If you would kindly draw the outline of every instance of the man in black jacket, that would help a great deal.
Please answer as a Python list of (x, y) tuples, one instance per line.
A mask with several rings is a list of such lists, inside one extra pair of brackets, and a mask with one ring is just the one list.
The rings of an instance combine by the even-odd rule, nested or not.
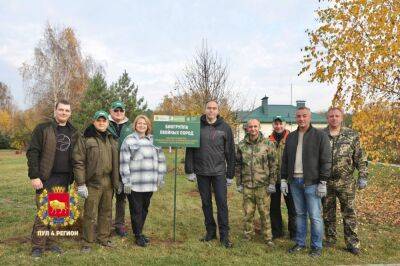
[(231, 248), (232, 244), (229, 239), (229, 228), (227, 198), (227, 185), (231, 185), (234, 174), (235, 152), (232, 130), (226, 122), (218, 115), (219, 111), (217, 102), (213, 100), (206, 103), (206, 107), (205, 114), (201, 116), (200, 144), (199, 148), (186, 148), (185, 172), (190, 175), (196, 175), (197, 181), (202, 203), (203, 214), (205, 218), (206, 234), (200, 241), (210, 241), (216, 238), (216, 224), (213, 216), (212, 201), (212, 187), (215, 193), (215, 198), (217, 206), (217, 214), (219, 231), (221, 244), (227, 248)]
[[(66, 191), (73, 180), (72, 165), (72, 149), (78, 138), (78, 132), (68, 121), (71, 115), (71, 107), (69, 102), (65, 100), (61, 100), (55, 105), (54, 118), (50, 121), (38, 124), (34, 130), (26, 154), (28, 161), (28, 175), (31, 181), (31, 184), (36, 193), (36, 204), (38, 209), (40, 208), (39, 203), (40, 196), (44, 189), (51, 193), (53, 187), (63, 187)], [(36, 258), (40, 258), (47, 245), (53, 253), (62, 253), (61, 249), (50, 237), (40, 235), (39, 232), (48, 230), (50, 228), (43, 223), (36, 214), (32, 232), (32, 257)]]
[(311, 124), (311, 113), (309, 108), (305, 107), (300, 107), (296, 112), (296, 119), (298, 126), (297, 130), (289, 134), (285, 146), (282, 158), (281, 175), (281, 191), (286, 196), (288, 192), (288, 183), (289, 183), (296, 211), (296, 245), (289, 250), (289, 253), (294, 253), (305, 249), (305, 243), (307, 231), (307, 215), (309, 216), (311, 225), (311, 249), (310, 256), (317, 257), (321, 255), (322, 251), (323, 225), (321, 214), (321, 198), (327, 194), (326, 181), (330, 177), (331, 169), (331, 148), (327, 134), (322, 131), (315, 129)]

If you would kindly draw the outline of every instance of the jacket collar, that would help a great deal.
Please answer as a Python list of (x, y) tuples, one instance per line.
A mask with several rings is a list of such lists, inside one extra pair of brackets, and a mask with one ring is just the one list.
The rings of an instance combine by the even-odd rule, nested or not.
[(209, 125), (217, 126), (223, 122), (223, 118), (219, 115), (217, 115), (217, 119), (215, 123), (211, 124), (209, 124), (209, 123), (206, 118), (206, 116), (207, 115), (203, 114), (200, 119), (202, 123), (202, 124), (207, 125)]
[(246, 143), (250, 144), (259, 143), (263, 140), (264, 137), (262, 132), (260, 131), (257, 139), (256, 142), (254, 142), (250, 140), (250, 136), (249, 133), (246, 133), (245, 138), (244, 138), (246, 142)]
[[(132, 135), (136, 140), (140, 140), (140, 136), (139, 135), (135, 130), (132, 134)], [(145, 138), (151, 141), (152, 139), (153, 141), (153, 137), (150, 133), (149, 135), (146, 135)]]
[[(284, 142), (289, 134), (290, 133), (288, 129), (285, 129), (283, 133), (283, 138), (282, 136), (281, 143), (282, 141)], [(273, 131), (273, 133), (269, 136), (269, 140), (273, 142), (276, 142), (275, 136)]]
[[(88, 138), (89, 137), (98, 137), (99, 135), (98, 131), (96, 129), (93, 124), (91, 124), (85, 129), (84, 133), (84, 137)], [(106, 131), (106, 135), (108, 136), (112, 134), (108, 131)]]

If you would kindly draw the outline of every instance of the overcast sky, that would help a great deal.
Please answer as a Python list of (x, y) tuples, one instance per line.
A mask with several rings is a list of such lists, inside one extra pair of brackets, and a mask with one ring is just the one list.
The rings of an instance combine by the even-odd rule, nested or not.
[(92, 56), (96, 61), (104, 66), (107, 82), (115, 81), (125, 69), (139, 86), (139, 94), (145, 98), (152, 109), (160, 103), (162, 96), (169, 93), (173, 88), (176, 78), (180, 76), (185, 65), (190, 62), (197, 49), (201, 46), (202, 39), (206, 39), (209, 46), (228, 64), (230, 73), (230, 86), (244, 97), (249, 97), (248, 104), (255, 100), (257, 106), (261, 103), (260, 99), (267, 94), (272, 104), (290, 104), (290, 84), (294, 89), (294, 101), (298, 99), (306, 100), (309, 107), (316, 111), (326, 109), (332, 98), (335, 89), (324, 84), (314, 84), (307, 82), (308, 74), (298, 77), (298, 73), (301, 68), (301, 48), (308, 43), (305, 30), (316, 26), (315, 11), (319, 4), (317, 0), (302, 1), (298, 0), (220, 1), (198, 0), (186, 1), (52, 1), (10, 1), (0, 0), (0, 80), (10, 87), (15, 101), (20, 108), (29, 107), (29, 99), (25, 99), (25, 94), (18, 69), (23, 62), (32, 60), (34, 48), (42, 36), (47, 22), (60, 27), (69, 26), (74, 29), (82, 48), (83, 54)]

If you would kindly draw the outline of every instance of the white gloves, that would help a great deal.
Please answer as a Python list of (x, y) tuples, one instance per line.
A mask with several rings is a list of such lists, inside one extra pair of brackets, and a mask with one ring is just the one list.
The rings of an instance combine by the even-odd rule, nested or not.
[(233, 182), (233, 178), (231, 179), (227, 178), (227, 186), (230, 186)]
[(86, 186), (87, 185), (80, 185), (82, 186), (78, 186), (77, 191), (78, 195), (81, 196), (81, 197), (86, 199), (88, 196), (88, 190)]
[(276, 188), (274, 184), (270, 184), (267, 188), (267, 192), (268, 194), (272, 194), (276, 192)]
[(187, 177), (188, 181), (195, 182), (196, 182), (196, 175), (194, 173), (187, 175)]
[(284, 179), (281, 180), (281, 186), (280, 184), (281, 191), (284, 196), (288, 196), (287, 195), (289, 192), (287, 181)]
[(124, 194), (131, 194), (132, 188), (128, 185), (124, 185), (124, 189), (122, 190), (124, 190)]
[(327, 194), (327, 190), (326, 181), (320, 181), (320, 182), (317, 187), (316, 194), (318, 197), (322, 198), (326, 196)]

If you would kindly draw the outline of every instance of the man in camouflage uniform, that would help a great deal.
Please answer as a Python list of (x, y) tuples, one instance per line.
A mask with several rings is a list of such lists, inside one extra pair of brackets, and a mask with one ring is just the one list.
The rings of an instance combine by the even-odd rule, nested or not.
[[(360, 242), (357, 233), (357, 224), (355, 210), (355, 194), (356, 182), (358, 189), (366, 188), (368, 171), (366, 158), (360, 145), (360, 141), (358, 133), (349, 128), (341, 126), (343, 119), (343, 111), (338, 108), (329, 108), (327, 115), (328, 127), (324, 129), (329, 137), (332, 149), (332, 174), (330, 179), (327, 183), (327, 195), (323, 202), (323, 212), (325, 228), (325, 246), (333, 246), (336, 242), (337, 238), (336, 227), (336, 198), (338, 198), (343, 219), (344, 231), (344, 235), (346, 246), (346, 250), (356, 255), (360, 253)], [(357, 183), (354, 177), (354, 170), (358, 169), (358, 178)]]
[(243, 193), (244, 225), (244, 234), (247, 239), (251, 239), (254, 234), (253, 224), (255, 211), (258, 207), (261, 224), (261, 233), (267, 245), (273, 245), (271, 234), (271, 227), (269, 217), (269, 209), (270, 199), (269, 194), (277, 192), (275, 187), (277, 168), (275, 158), (275, 147), (264, 137), (260, 131), (260, 122), (255, 119), (250, 119), (247, 124), (247, 128), (248, 132), (243, 140), (238, 144), (236, 154), (236, 165), (235, 174), (237, 181), (238, 191)]

